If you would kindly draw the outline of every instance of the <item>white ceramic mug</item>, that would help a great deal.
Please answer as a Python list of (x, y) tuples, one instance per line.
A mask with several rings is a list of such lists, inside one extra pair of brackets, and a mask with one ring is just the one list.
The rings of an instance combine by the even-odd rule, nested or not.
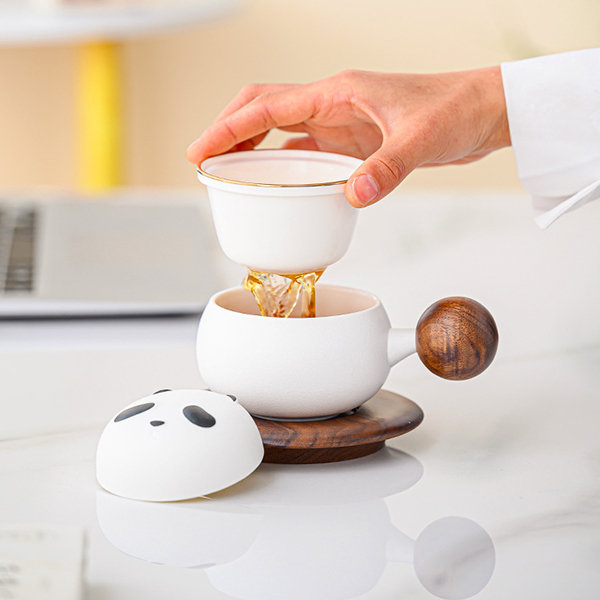
[[(334, 416), (356, 408), (369, 399), (381, 388), (392, 366), (418, 349), (419, 355), (429, 369), (446, 378), (461, 379), (474, 376), (486, 368), (495, 354), (497, 334), (493, 320), (484, 307), (467, 298), (448, 299), (432, 305), (423, 315), (416, 329), (393, 329), (380, 300), (371, 293), (338, 286), (320, 285), (317, 289), (317, 316), (313, 318), (280, 318), (259, 316), (253, 295), (240, 287), (216, 293), (210, 300), (200, 320), (197, 342), (197, 359), (202, 378), (212, 391), (235, 395), (240, 403), (255, 416), (279, 419), (313, 419)], [(473, 333), (473, 322), (478, 326), (485, 320), (489, 324), (482, 338), (478, 329)], [(456, 308), (448, 309), (450, 299)]]
[(217, 236), (225, 254), (237, 263), (262, 272), (285, 274), (307, 273), (323, 269), (339, 260), (345, 253), (351, 241), (359, 210), (350, 205), (344, 195), (344, 183), (362, 162), (358, 159), (347, 156), (316, 151), (279, 149), (239, 152), (216, 156), (205, 160), (198, 169), (198, 179), (207, 186)]

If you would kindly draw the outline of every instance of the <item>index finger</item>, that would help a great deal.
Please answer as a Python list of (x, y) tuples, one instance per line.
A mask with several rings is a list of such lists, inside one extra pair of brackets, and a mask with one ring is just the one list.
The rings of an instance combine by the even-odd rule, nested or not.
[(267, 93), (261, 95), (224, 118), (212, 124), (188, 149), (186, 155), (189, 161), (197, 165), (208, 157), (223, 153), (243, 142), (265, 133), (274, 128), (296, 125), (309, 119), (315, 112), (315, 97), (307, 87), (302, 87)]
[(297, 87), (297, 84), (250, 84), (243, 87), (240, 91), (223, 109), (215, 119), (216, 122), (221, 120), (238, 110), (262, 94), (285, 90)]

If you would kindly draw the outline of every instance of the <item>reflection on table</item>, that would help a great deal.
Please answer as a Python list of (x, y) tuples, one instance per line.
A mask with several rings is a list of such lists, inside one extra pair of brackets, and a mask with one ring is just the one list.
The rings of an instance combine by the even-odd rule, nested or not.
[(338, 465), (334, 471), (328, 465), (265, 465), (245, 481), (230, 489), (196, 501), (173, 503), (136, 502), (99, 491), (97, 495), (97, 516), (100, 527), (107, 539), (124, 553), (152, 563), (205, 570), (211, 583), (217, 589), (240, 600), (281, 599), (283, 591), (287, 599), (343, 600), (366, 593), (376, 585), (388, 561), (412, 563), (416, 577), (427, 590), (439, 598), (450, 599), (469, 598), (481, 591), (489, 581), (495, 568), (495, 550), (491, 538), (477, 523), (463, 517), (446, 517), (433, 521), (413, 540), (393, 525), (384, 498), (404, 492), (418, 482), (423, 473), (423, 467), (415, 457), (387, 447), (377, 454)]

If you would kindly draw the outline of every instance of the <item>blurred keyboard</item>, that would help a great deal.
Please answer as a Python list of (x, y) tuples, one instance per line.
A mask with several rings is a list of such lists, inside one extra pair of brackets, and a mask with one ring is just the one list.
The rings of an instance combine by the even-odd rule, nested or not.
[(9, 293), (13, 292), (24, 293), (33, 291), (35, 264), (35, 242), (37, 218), (36, 211), (30, 207), (4, 206), (0, 208), (0, 293)]

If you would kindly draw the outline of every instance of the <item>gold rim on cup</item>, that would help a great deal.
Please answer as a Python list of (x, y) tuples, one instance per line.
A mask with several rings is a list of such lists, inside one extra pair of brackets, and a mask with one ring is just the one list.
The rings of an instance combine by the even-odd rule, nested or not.
[[(299, 184), (287, 184), (265, 183), (250, 182), (231, 179), (218, 176), (207, 172), (198, 165), (197, 168), (197, 172), (206, 177), (213, 180), (231, 184), (256, 187), (279, 188), (302, 188), (306, 187), (311, 188), (327, 186), (342, 185), (347, 183), (348, 179), (328, 182)], [(254, 152), (280, 150), (282, 149), (264, 148), (251, 150)], [(224, 154), (206, 158), (204, 162), (220, 156), (224, 156)], [(233, 153), (225, 153), (228, 154), (235, 154)]]

